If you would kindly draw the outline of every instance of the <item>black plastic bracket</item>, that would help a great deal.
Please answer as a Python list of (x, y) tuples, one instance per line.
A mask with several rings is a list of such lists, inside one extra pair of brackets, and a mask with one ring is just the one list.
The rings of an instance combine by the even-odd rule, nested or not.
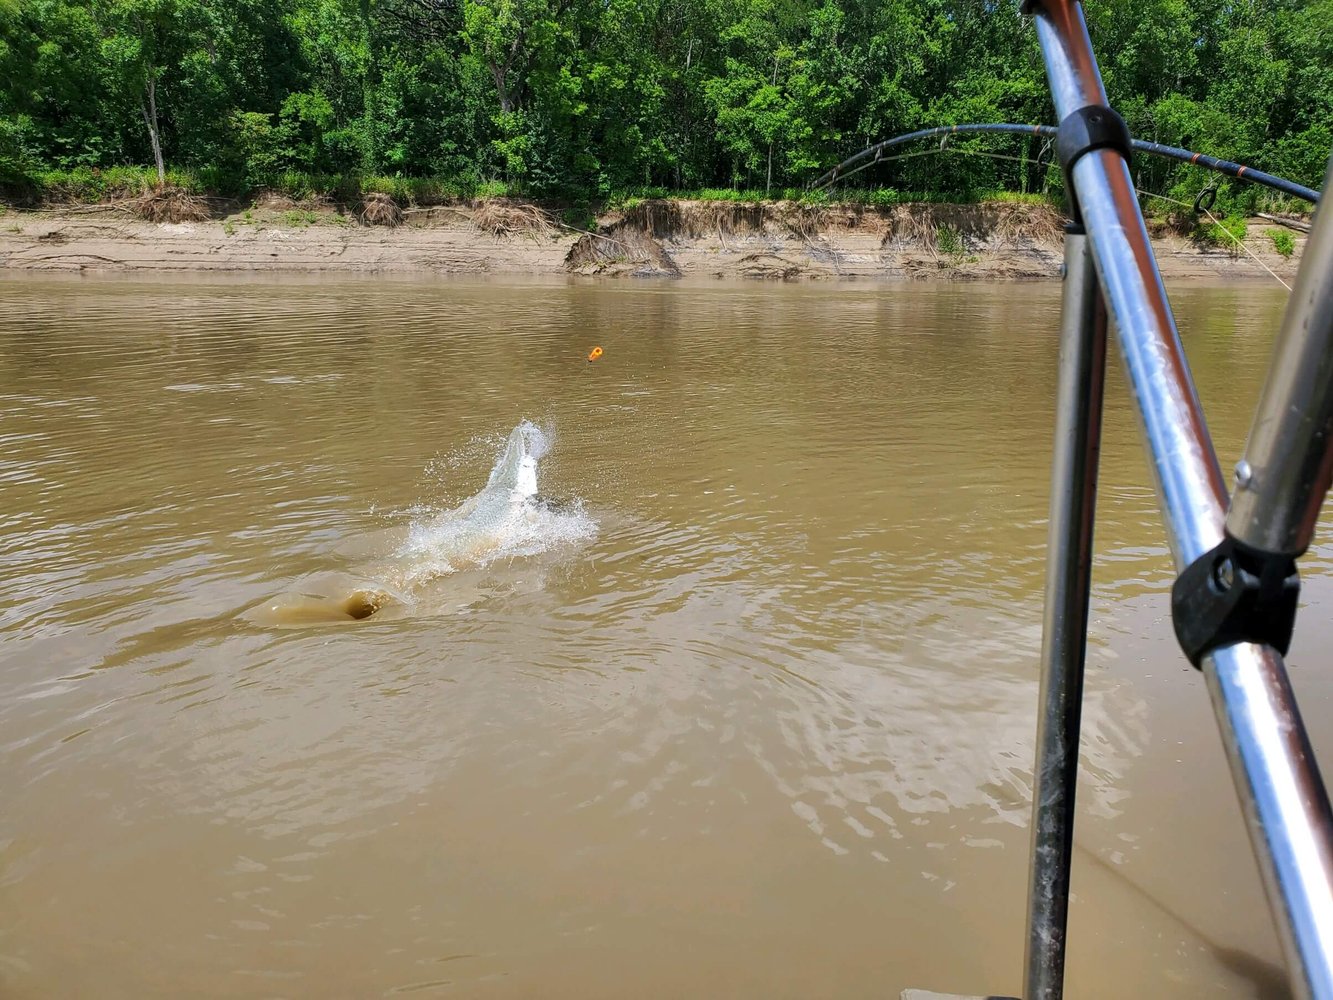
[(1177, 638), (1188, 660), (1199, 668), (1202, 658), (1213, 649), (1239, 642), (1267, 644), (1285, 656), (1290, 644), (1299, 600), (1299, 578), (1294, 556), (1251, 549), (1228, 535), (1218, 546), (1198, 558), (1179, 575), (1172, 588), (1172, 617)]
[(1119, 153), (1128, 165), (1131, 158), (1132, 140), (1128, 127), (1122, 117), (1110, 107), (1103, 105), (1088, 105), (1073, 112), (1062, 120), (1057, 130), (1056, 151), (1064, 173), (1066, 192), (1075, 221), (1081, 221), (1081, 216), (1072, 177), (1073, 166), (1084, 155), (1097, 149), (1111, 149)]

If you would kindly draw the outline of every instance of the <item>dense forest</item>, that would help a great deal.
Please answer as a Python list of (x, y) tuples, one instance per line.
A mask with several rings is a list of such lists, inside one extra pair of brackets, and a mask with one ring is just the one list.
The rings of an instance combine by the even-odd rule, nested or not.
[[(745, 188), (778, 196), (871, 142), (915, 128), (966, 122), (1051, 122), (1053, 118), (1033, 27), (1012, 2), (985, 0), (288, 0), (0, 0), (0, 182), (12, 186), (62, 172), (88, 176), (128, 165), (186, 172), (216, 190), (246, 191), (290, 174), (443, 179), (460, 190), (510, 190), (541, 197), (595, 197), (637, 189)], [(1333, 139), (1333, 0), (1089, 0), (1085, 9), (1111, 97), (1137, 136), (1231, 157), (1318, 187)], [(1059, 179), (1033, 163), (1042, 145), (1026, 138), (984, 138), (957, 144), (959, 149), (990, 150), (1027, 162), (968, 155), (908, 157), (861, 176), (865, 185), (938, 194), (1034, 189)], [(1180, 189), (1204, 183), (1179, 167), (1144, 164), (1143, 183)]]

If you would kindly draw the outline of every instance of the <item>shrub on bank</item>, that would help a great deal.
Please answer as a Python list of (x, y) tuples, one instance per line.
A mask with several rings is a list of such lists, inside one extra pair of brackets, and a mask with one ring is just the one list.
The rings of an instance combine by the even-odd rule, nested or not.
[[(28, 187), (35, 201), (54, 203), (94, 203), (116, 199), (137, 197), (157, 185), (157, 173), (153, 168), (123, 166), (107, 168), (78, 167), (72, 170), (50, 170), (34, 172), (27, 177)], [(166, 186), (181, 189), (193, 195), (204, 194), (206, 185), (194, 170), (167, 170)]]
[[(358, 204), (366, 194), (385, 194), (401, 205), (436, 205), (459, 199), (502, 197), (519, 194), (512, 186), (498, 181), (465, 183), (445, 178), (416, 178), (323, 174), (292, 170), (256, 176), (250, 181), (215, 166), (197, 169), (168, 169), (165, 184), (197, 196), (212, 194), (237, 198), (271, 192), (296, 202), (331, 201), (342, 204)], [(68, 170), (41, 170), (0, 180), (0, 194), (9, 200), (53, 204), (90, 204), (136, 197), (158, 186), (154, 168), (124, 166), (105, 168), (80, 167)]]
[(1218, 221), (1198, 221), (1192, 236), (1195, 242), (1202, 246), (1219, 248), (1227, 251), (1234, 256), (1240, 253), (1248, 231), (1245, 218), (1238, 215), (1230, 215)]

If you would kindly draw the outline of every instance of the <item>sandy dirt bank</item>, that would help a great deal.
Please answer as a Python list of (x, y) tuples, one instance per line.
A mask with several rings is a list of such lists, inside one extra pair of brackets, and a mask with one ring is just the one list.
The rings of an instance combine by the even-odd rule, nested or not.
[[(497, 225), (494, 211), (484, 218), (472, 206), (409, 210), (406, 223), (396, 227), (368, 226), (333, 210), (277, 206), (213, 220), (172, 224), (139, 221), (112, 207), (5, 213), (0, 217), (0, 266), (6, 270), (433, 273), (448, 274), (556, 274), (793, 280), (812, 279), (1034, 279), (1058, 277), (1061, 260), (1061, 217), (1052, 208), (1028, 205), (905, 205), (887, 209), (662, 201), (646, 202), (599, 219), (595, 234), (566, 229), (549, 216), (534, 226), (532, 214), (514, 213), (512, 226)], [(1269, 235), (1274, 223), (1252, 219), (1244, 252), (1202, 247), (1163, 228), (1153, 238), (1164, 277), (1179, 280), (1272, 279), (1266, 267), (1290, 283), (1299, 261), (1305, 235), (1295, 231), (1296, 252), (1290, 259), (1279, 256)]]

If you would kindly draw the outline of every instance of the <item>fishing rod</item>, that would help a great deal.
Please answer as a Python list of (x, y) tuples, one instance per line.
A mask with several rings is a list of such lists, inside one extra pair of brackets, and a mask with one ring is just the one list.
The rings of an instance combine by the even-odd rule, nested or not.
[[(844, 161), (813, 182), (810, 190), (819, 190), (882, 161), (885, 150), (911, 142), (941, 136), (969, 133), (991, 133), (1024, 134), (1054, 139), (1058, 131), (1055, 126), (990, 123), (944, 126), (911, 132), (876, 143)], [(1132, 145), (1134, 150), (1206, 168), (1240, 180), (1261, 185), (1284, 194), (1318, 204), (1320, 192), (1290, 180), (1258, 170), (1252, 167), (1174, 146), (1134, 139)]]

